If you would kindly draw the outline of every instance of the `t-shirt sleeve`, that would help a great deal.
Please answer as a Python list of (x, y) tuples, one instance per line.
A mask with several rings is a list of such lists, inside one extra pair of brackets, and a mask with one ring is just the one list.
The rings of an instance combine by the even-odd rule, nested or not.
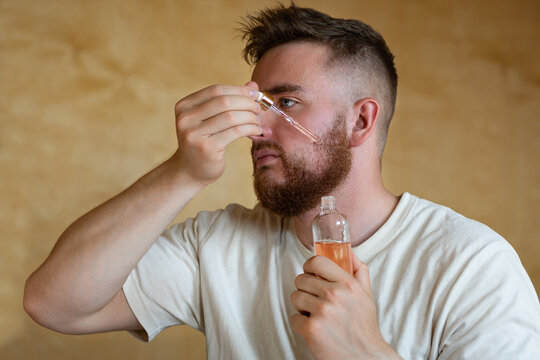
[(165, 231), (152, 246), (129, 275), (123, 286), (123, 291), (132, 310), (145, 330), (141, 332), (131, 332), (135, 336), (144, 341), (150, 341), (162, 331), (170, 326), (186, 324), (198, 330), (205, 331), (202, 327), (198, 252), (199, 246), (198, 241), (203, 234), (199, 232), (201, 219), (208, 220), (209, 214), (205, 213), (194, 219), (189, 219), (185, 223), (173, 225), (170, 229)]
[(501, 239), (488, 244), (471, 258), (453, 284), (446, 303), (450, 305), (441, 311), (447, 313), (439, 356), (439, 360), (459, 359), (540, 359), (540, 307), (535, 290), (516, 253), (505, 240)]

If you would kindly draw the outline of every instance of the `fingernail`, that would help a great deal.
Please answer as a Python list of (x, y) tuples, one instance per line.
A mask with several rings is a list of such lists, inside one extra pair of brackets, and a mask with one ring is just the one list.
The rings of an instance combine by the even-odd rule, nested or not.
[(258, 97), (258, 92), (252, 89), (250, 89), (250, 97), (254, 99), (257, 99)]

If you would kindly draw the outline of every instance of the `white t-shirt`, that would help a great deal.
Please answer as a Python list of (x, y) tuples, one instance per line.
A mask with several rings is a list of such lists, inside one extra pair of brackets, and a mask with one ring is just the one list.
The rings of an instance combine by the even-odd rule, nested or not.
[[(356, 256), (369, 266), (372, 287), (377, 306), (381, 333), (386, 341), (405, 359), (540, 359), (540, 306), (536, 292), (516, 253), (504, 239), (484, 225), (464, 217), (447, 208), (405, 193), (390, 218), (374, 235), (353, 250)], [(203, 332), (206, 337), (208, 359), (311, 359), (304, 340), (290, 328), (289, 317), (296, 312), (290, 302), (290, 294), (295, 290), (294, 279), (302, 270), (303, 263), (313, 254), (296, 238), (293, 219), (280, 217), (258, 206), (249, 210), (240, 205), (230, 205), (224, 210), (201, 213), (196, 217), (165, 231), (128, 277), (124, 288), (129, 304), (145, 330), (141, 336), (149, 341), (168, 326), (186, 324)]]

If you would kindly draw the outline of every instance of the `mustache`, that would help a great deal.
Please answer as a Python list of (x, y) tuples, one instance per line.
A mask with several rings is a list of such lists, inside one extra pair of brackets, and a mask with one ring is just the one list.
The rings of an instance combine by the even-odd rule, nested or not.
[(280, 154), (281, 156), (283, 153), (283, 149), (281, 145), (279, 143), (272, 141), (266, 140), (268, 141), (261, 141), (256, 143), (252, 143), (251, 152), (252, 156), (254, 152), (258, 150), (265, 149), (270, 149), (274, 150)]

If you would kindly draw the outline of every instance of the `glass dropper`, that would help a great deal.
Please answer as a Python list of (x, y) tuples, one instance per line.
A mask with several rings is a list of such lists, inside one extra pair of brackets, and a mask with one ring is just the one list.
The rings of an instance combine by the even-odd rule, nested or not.
[(273, 98), (269, 95), (260, 91), (256, 100), (261, 106), (263, 110), (271, 110), (285, 120), (297, 130), (308, 138), (315, 143), (319, 143), (320, 138), (315, 134), (298, 123), (293, 118), (286, 114), (274, 105)]

